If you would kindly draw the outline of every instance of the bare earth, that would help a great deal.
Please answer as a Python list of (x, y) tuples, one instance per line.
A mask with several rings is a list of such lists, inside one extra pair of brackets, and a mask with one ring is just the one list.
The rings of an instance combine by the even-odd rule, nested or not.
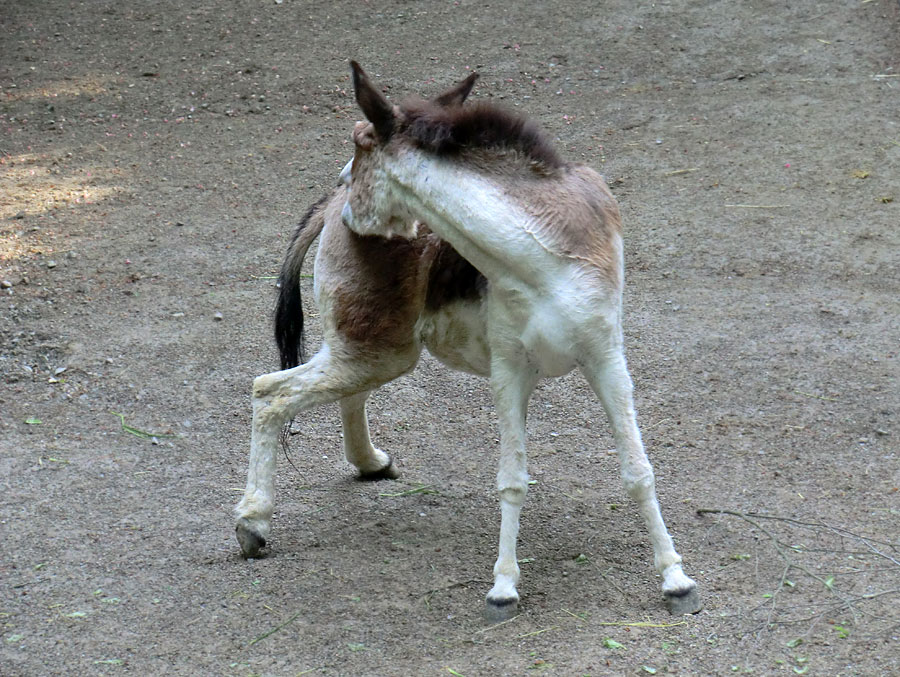
[[(0, 671), (2, 675), (627, 675), (886, 675), (900, 672), (900, 11), (896, 0), (604, 3), (568, 0), (559, 3), (223, 0), (215, 3), (1, 0), (0, 13)], [(621, 487), (603, 413), (579, 376), (545, 383), (535, 394), (529, 417), (531, 488), (522, 524), (522, 614), (501, 626), (487, 626), (480, 616), (498, 538), (495, 420), (486, 383), (424, 359), (415, 373), (379, 391), (369, 406), (373, 438), (399, 462), (402, 480), (362, 485), (342, 457), (336, 406), (306, 413), (294, 424), (289, 463), (280, 458), (278, 504), (268, 558), (241, 559), (230, 514), (246, 479), (252, 378), (277, 367), (270, 326), (274, 278), (293, 227), (350, 156), (349, 132), (358, 115), (350, 90), (348, 58), (357, 58), (391, 97), (437, 93), (474, 69), (483, 74), (473, 94), (528, 114), (551, 134), (565, 157), (603, 171), (622, 205), (627, 237), (626, 335), (641, 422), (668, 525), (706, 604), (701, 614), (677, 619), (665, 612), (645, 530)], [(309, 305), (310, 349), (317, 346), (316, 310)]]

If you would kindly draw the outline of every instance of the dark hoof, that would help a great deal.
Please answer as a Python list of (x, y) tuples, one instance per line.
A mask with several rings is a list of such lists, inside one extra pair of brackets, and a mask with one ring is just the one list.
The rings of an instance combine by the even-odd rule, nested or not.
[(387, 465), (381, 469), (366, 473), (360, 472), (357, 478), (361, 481), (378, 481), (386, 479), (390, 479), (393, 480), (399, 478), (400, 474), (391, 460)]
[(484, 610), (484, 617), (487, 622), (491, 624), (495, 624), (509, 620), (518, 614), (518, 604), (519, 600), (514, 598), (508, 599), (494, 600), (487, 598)]
[(242, 555), (246, 558), (254, 558), (259, 557), (260, 551), (266, 546), (266, 540), (261, 536), (243, 524), (236, 524), (236, 537), (240, 545), (242, 551)]
[(671, 594), (665, 595), (666, 604), (669, 611), (672, 615), (678, 615), (695, 614), (702, 610), (703, 605), (696, 587), (692, 587), (681, 594)]

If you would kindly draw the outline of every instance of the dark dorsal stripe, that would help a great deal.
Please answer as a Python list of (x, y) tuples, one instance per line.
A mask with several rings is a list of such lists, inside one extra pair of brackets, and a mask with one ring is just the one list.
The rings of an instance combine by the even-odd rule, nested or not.
[(412, 140), (420, 147), (438, 155), (453, 155), (468, 150), (497, 148), (514, 150), (549, 169), (557, 169), (565, 164), (554, 148), (535, 125), (523, 117), (486, 103), (477, 103), (469, 106), (444, 108), (427, 101), (410, 101), (401, 106), (404, 117), (402, 134)]

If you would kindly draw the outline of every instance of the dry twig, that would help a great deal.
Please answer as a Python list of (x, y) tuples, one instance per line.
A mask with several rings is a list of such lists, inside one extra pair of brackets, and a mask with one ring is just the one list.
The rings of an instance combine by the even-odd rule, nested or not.
[[(859, 603), (888, 596), (900, 594), (900, 589), (893, 588), (862, 594), (848, 594), (835, 586), (835, 578), (852, 572), (837, 572), (825, 579), (797, 560), (796, 555), (815, 552), (842, 555), (850, 553), (858, 555), (875, 555), (895, 565), (878, 570), (898, 572), (900, 568), (900, 543), (865, 537), (848, 529), (823, 522), (808, 521), (780, 516), (713, 508), (699, 508), (697, 514), (717, 514), (737, 517), (752, 526), (767, 537), (784, 565), (776, 589), (769, 595), (766, 601), (756, 607), (751, 612), (766, 606), (770, 607), (766, 623), (770, 625), (775, 623), (774, 617), (779, 593), (790, 585), (788, 576), (792, 570), (799, 571), (820, 584), (837, 600), (818, 604), (809, 604), (804, 607), (822, 609), (821, 613), (802, 619), (777, 620), (783, 624), (813, 620), (811, 628), (827, 614), (844, 609), (852, 613), (854, 624), (859, 625), (859, 616), (875, 617), (859, 607)], [(788, 524), (817, 534), (830, 533), (841, 540), (852, 539), (863, 546), (864, 550), (849, 551), (844, 548), (815, 548), (790, 544), (781, 539), (775, 532), (761, 524), (765, 520)], [(795, 610), (805, 605), (794, 605)]]

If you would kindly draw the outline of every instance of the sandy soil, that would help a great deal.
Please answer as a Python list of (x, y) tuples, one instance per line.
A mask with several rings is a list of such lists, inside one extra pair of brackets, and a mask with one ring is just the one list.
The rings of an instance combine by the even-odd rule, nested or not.
[[(900, 5), (893, 0), (609, 3), (568, 0), (558, 3), (223, 0), (215, 3), (6, 1), (0, 11), (0, 675), (325, 675), (883, 675), (900, 673), (900, 492), (898, 354), (900, 334)], [(233, 536), (232, 514), (247, 472), (251, 378), (277, 367), (270, 326), (274, 281), (290, 232), (309, 204), (331, 186), (349, 154), (349, 131), (358, 115), (349, 88), (348, 58), (357, 58), (392, 97), (434, 94), (475, 68), (482, 74), (474, 94), (530, 115), (554, 137), (564, 156), (600, 169), (621, 201), (627, 232), (626, 333), (640, 419), (669, 527), (707, 606), (696, 616), (673, 618), (664, 610), (644, 528), (621, 488), (602, 411), (578, 376), (545, 383), (534, 396), (529, 421), (532, 486), (522, 522), (522, 614), (502, 626), (486, 626), (481, 617), (498, 531), (495, 420), (485, 382), (447, 371), (431, 359), (372, 398), (372, 436), (401, 464), (401, 481), (360, 485), (342, 458), (337, 408), (316, 409), (295, 423), (290, 464), (280, 459), (278, 508), (268, 558), (244, 561)], [(310, 345), (315, 348), (318, 327), (312, 307)]]

